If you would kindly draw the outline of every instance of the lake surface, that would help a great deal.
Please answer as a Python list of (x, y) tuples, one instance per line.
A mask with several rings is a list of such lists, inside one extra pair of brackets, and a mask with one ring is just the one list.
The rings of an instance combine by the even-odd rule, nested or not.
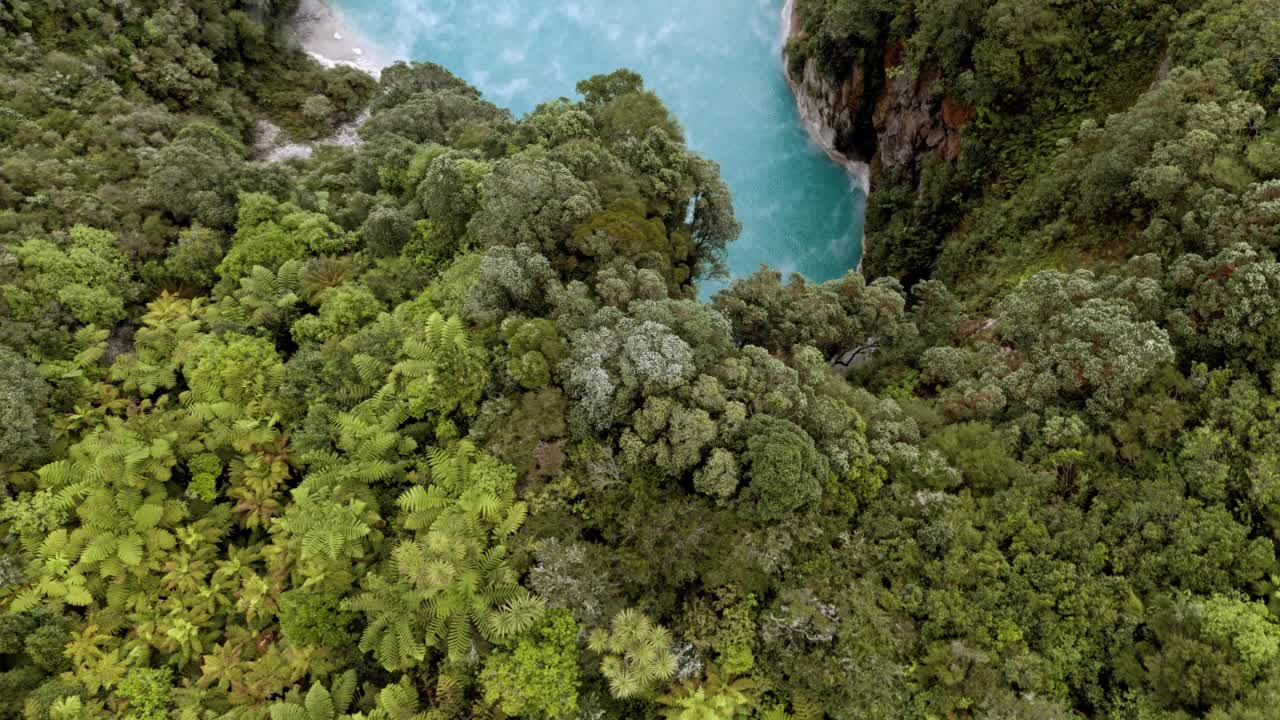
[[(728, 251), (728, 264), (733, 278), (752, 273), (762, 264), (820, 281), (838, 277), (859, 264), (864, 197), (843, 168), (833, 163), (809, 140), (781, 69), (781, 0), (485, 0), (336, 0), (335, 5), (353, 28), (378, 45), (381, 56), (437, 62), (479, 88), (489, 100), (523, 115), (541, 102), (561, 96), (575, 98), (576, 81), (623, 67), (639, 72), (683, 124), (690, 148), (717, 162), (733, 194), (736, 214), (744, 229)], [(701, 294), (708, 297), (720, 284), (704, 283)]]

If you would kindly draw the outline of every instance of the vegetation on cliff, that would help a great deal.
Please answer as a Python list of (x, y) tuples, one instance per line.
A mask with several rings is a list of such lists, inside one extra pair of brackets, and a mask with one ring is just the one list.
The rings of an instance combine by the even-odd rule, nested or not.
[[(811, 58), (832, 78), (860, 72), (869, 90), (860, 100), (868, 108), (899, 101), (885, 86), (894, 85), (898, 94), (926, 93), (917, 101), (937, 115), (964, 110), (963, 149), (951, 162), (924, 150), (924, 137), (880, 138), (920, 150), (906, 162), (886, 162), (868, 211), (868, 269), (912, 282), (932, 276), (989, 300), (1022, 278), (1026, 267), (1096, 267), (1101, 262), (1122, 263), (1132, 255), (1154, 252), (1171, 262), (1181, 253), (1217, 250), (1205, 245), (1166, 240), (1163, 223), (1150, 227), (1158, 216), (1175, 225), (1197, 202), (1211, 203), (1200, 212), (1219, 212), (1214, 198), (1224, 193), (1247, 205), (1249, 189), (1276, 175), (1270, 158), (1278, 99), (1275, 32), (1280, 16), (1273, 3), (1256, 0), (1103, 3), (1080, 1), (1057, 3), (981, 0), (868, 3), (842, 0), (796, 0), (805, 33), (790, 47), (793, 64)], [(888, 129), (868, 124), (862, 130), (871, 148)], [(1214, 135), (1205, 148), (1192, 150), (1202, 133)]]
[[(810, 41), (832, 73), (866, 60), (854, 49), (907, 41), (903, 73), (932, 62), (975, 71), (945, 88), (976, 113), (955, 163), (921, 163), (917, 193), (883, 190), (898, 227), (873, 241), (901, 276), (811, 284), (764, 269), (701, 304), (695, 283), (716, 274), (739, 225), (716, 165), (685, 148), (679, 124), (633, 72), (596, 76), (518, 120), (436, 64), (396, 64), (376, 82), (351, 70), (323, 70), (288, 45), (289, 2), (65, 0), (0, 7), (0, 478), (0, 719), (383, 720), (475, 718), (1106, 718), (1251, 720), (1270, 716), (1280, 696), (1280, 530), (1277, 222), (1275, 13), (1270, 4), (1211, 0), (1161, 13), (1097, 3), (908, 6), (897, 3), (804, 3)], [(246, 153), (256, 121), (269, 118), (300, 139), (324, 134), (368, 107), (361, 143), (267, 166)], [(1052, 76), (1085, 51), (1078, 68), (1103, 68), (1090, 85), (1056, 88)], [(1170, 78), (1150, 92), (1123, 65), (1154, 68), (1168, 44)], [(1036, 88), (1075, 104), (1067, 111), (1019, 106)], [(1027, 85), (1006, 83), (998, 59), (1047, 74)], [(1064, 36), (1098, 6), (1123, 17)], [(827, 360), (852, 348), (873, 348), (842, 375)]]

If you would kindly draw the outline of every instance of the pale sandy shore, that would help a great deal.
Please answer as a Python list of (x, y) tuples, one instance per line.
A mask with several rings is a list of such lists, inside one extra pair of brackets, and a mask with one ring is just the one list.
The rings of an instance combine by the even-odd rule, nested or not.
[[(350, 24), (338, 11), (323, 0), (302, 0), (292, 24), (292, 29), (303, 50), (318, 62), (327, 67), (346, 65), (362, 70), (377, 78), (390, 61), (373, 43), (352, 28)], [(309, 142), (292, 142), (279, 127), (267, 120), (259, 120), (251, 157), (257, 162), (269, 164), (296, 158), (303, 159), (310, 157), (319, 145), (338, 145), (351, 146), (359, 143), (358, 129), (368, 117), (367, 110), (352, 121), (338, 128), (332, 136)]]
[(378, 46), (354, 29), (339, 11), (323, 0), (302, 0), (293, 23), (294, 32), (305, 51), (324, 66), (350, 65), (377, 77), (382, 69), (391, 63), (391, 59), (384, 56)]

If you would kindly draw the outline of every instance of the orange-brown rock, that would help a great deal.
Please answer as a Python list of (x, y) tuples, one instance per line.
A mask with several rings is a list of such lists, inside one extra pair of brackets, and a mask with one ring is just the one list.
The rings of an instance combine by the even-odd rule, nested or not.
[(941, 109), (944, 123), (950, 130), (960, 130), (973, 120), (976, 114), (976, 110), (973, 106), (965, 104), (948, 96), (943, 99)]

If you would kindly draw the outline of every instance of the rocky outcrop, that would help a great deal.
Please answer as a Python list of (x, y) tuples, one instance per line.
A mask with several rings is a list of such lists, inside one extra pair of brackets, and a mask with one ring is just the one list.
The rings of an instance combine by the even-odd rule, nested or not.
[[(904, 47), (899, 43), (877, 51), (881, 62), (856, 64), (841, 78), (831, 78), (820, 70), (814, 57), (807, 59), (798, 74), (789, 59), (784, 58), (789, 80), (796, 95), (801, 115), (815, 137), (825, 148), (848, 161), (868, 162), (873, 180), (882, 174), (914, 177), (920, 160), (927, 154), (936, 154), (946, 160), (955, 160), (960, 154), (963, 129), (974, 117), (973, 109), (941, 93), (941, 71), (932, 68), (914, 76), (905, 70), (903, 61)], [(788, 39), (803, 39), (803, 25), (791, 0), (783, 12)]]
[(782, 12), (784, 72), (795, 96), (800, 116), (813, 141), (825, 150), (832, 160), (845, 167), (866, 193), (869, 189), (869, 172), (866, 160), (870, 155), (867, 148), (859, 146), (856, 113), (849, 113), (848, 109), (860, 106), (862, 98), (867, 94), (862, 73), (852, 73), (838, 83), (819, 73), (816, 63), (811, 60), (805, 64), (802, 77), (797, 80), (791, 73), (785, 50), (786, 42), (802, 33), (801, 26), (795, 10), (795, 0), (787, 0)]
[(256, 139), (250, 154), (252, 160), (261, 164), (272, 164), (295, 158), (305, 159), (311, 157), (317, 148), (322, 145), (337, 145), (353, 147), (363, 142), (358, 133), (359, 128), (369, 119), (370, 112), (366, 109), (351, 121), (338, 127), (333, 135), (308, 142), (299, 143), (290, 141), (279, 126), (266, 120), (259, 120), (256, 129)]
[(901, 45), (886, 50), (884, 67), (886, 79), (879, 97), (875, 100), (872, 121), (876, 136), (876, 151), (872, 161), (873, 172), (880, 169), (897, 172), (914, 170), (920, 158), (929, 153), (934, 153), (949, 161), (956, 159), (960, 154), (962, 129), (973, 119), (973, 110), (941, 94), (941, 71), (930, 69), (913, 78), (906, 72), (893, 73), (889, 68), (900, 68)]
[(804, 74), (798, 85), (793, 82), (793, 89), (797, 89), (797, 101), (801, 116), (805, 123), (818, 132), (822, 145), (832, 147), (847, 155), (856, 153), (857, 137), (855, 130), (855, 115), (848, 110), (859, 107), (865, 92), (865, 76), (860, 70), (849, 74), (838, 84), (818, 72), (816, 61), (810, 60), (804, 65)]

